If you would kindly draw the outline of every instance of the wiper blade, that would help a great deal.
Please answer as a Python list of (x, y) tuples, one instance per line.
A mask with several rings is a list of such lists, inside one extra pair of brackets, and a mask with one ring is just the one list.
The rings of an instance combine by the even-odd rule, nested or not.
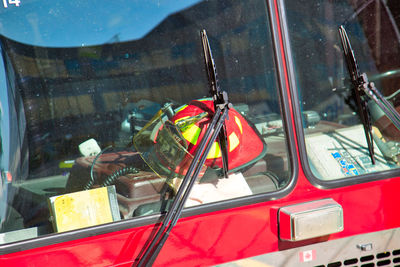
[(354, 93), (357, 99), (357, 104), (359, 107), (360, 114), (364, 127), (372, 161), (374, 164), (373, 155), (372, 129), (369, 116), (367, 100), (363, 98), (367, 96), (376, 103), (399, 130), (400, 130), (400, 115), (387, 99), (382, 95), (373, 82), (369, 82), (366, 73), (360, 73), (351, 45), (346, 32), (343, 26), (339, 26), (339, 32), (347, 65), (352, 82), (355, 88)]
[[(179, 219), (185, 203), (206, 159), (209, 152), (213, 144), (218, 136), (220, 143), (226, 135), (224, 131), (225, 120), (228, 114), (229, 109), (231, 105), (228, 100), (227, 92), (221, 92), (217, 85), (215, 66), (212, 56), (205, 30), (201, 31), (202, 42), (205, 53), (205, 59), (212, 95), (214, 101), (215, 111), (211, 121), (197, 149), (193, 159), (185, 175), (173, 201), (158, 230), (151, 242), (144, 251), (137, 264), (134, 263), (133, 266), (151, 266), (157, 257), (169, 235), (170, 232)], [(227, 173), (228, 169), (223, 170)]]
[[(200, 34), (201, 34), (202, 44), (205, 60), (206, 68), (210, 89), (210, 94), (212, 97), (214, 104), (214, 110), (217, 110), (218, 105), (222, 107), (228, 104), (228, 98), (227, 93), (221, 90), (218, 84), (216, 67), (215, 64), (210, 47), (208, 37), (205, 29), (203, 29)], [(228, 172), (229, 168), (228, 163), (228, 156), (227, 139), (225, 122), (218, 137), (218, 141), (221, 148), (222, 155), (223, 169), (224, 177), (228, 177)]]
[(360, 74), (359, 68), (350, 43), (346, 31), (343, 26), (339, 26), (339, 34), (340, 36), (344, 54), (351, 81), (354, 87), (353, 94), (355, 98), (358, 111), (361, 121), (363, 125), (368, 147), (369, 152), (372, 164), (375, 164), (374, 149), (373, 141), (371, 120), (368, 108), (368, 104), (365, 98), (365, 93), (364, 88), (369, 84), (365, 73)]

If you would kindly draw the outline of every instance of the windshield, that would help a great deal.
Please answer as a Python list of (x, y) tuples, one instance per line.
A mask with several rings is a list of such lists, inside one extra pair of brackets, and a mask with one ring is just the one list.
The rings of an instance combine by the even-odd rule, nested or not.
[[(1, 68), (0, 79), (2, 152), (1, 168), (8, 195), (1, 208), (7, 211), (0, 229), (1, 243), (8, 243), (52, 233), (68, 231), (166, 211), (176, 193), (214, 112), (204, 58), (200, 31), (206, 29), (218, 72), (219, 86), (228, 93), (231, 104), (226, 122), (226, 145), (221, 148), (219, 142), (214, 142), (185, 207), (221, 201), (232, 201), (252, 195), (278, 191), (287, 185), (291, 176), (285, 129), (282, 120), (282, 105), (279, 96), (266, 1), (129, 1), (23, 1), (5, 0), (0, 19)], [(221, 149), (226, 149), (228, 155), (229, 177), (224, 178)]]
[[(323, 180), (333, 180), (398, 168), (399, 164), (399, 131), (391, 119), (395, 119), (386, 108), (392, 106), (398, 110), (399, 100), (398, 96), (400, 39), (399, 30), (399, 7), (396, 1), (313, 1), (285, 1), (288, 14), (289, 30), (294, 58), (296, 76), (301, 109), (303, 116), (303, 126), (309, 166), (315, 176)], [(354, 79), (355, 68), (349, 67), (348, 47), (352, 47), (359, 71), (358, 78)], [(375, 96), (370, 97), (370, 89), (377, 90)], [(380, 93), (385, 97), (377, 101)]]

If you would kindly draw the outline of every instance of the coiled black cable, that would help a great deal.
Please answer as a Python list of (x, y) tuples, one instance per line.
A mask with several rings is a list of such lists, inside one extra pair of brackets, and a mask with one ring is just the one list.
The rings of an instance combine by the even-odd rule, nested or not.
[(137, 168), (130, 166), (119, 169), (111, 174), (112, 175), (107, 176), (103, 183), (101, 185), (102, 187), (111, 185), (112, 184), (116, 181), (115, 180), (121, 176), (132, 173), (133, 174), (139, 173), (139, 171)]
[(84, 186), (84, 190), (88, 190), (91, 189), (95, 182), (94, 171), (93, 172), (95, 164), (99, 157), (107, 150), (113, 147), (111, 146), (107, 146), (107, 147), (100, 151), (96, 156), (93, 161), (91, 165), (90, 174), (90, 179), (86, 185)]
[[(131, 173), (134, 174), (140, 172), (137, 168), (130, 166), (126, 167), (124, 167), (114, 172), (110, 175), (106, 177), (104, 181), (101, 185), (101, 187), (109, 186), (115, 182), (115, 180), (121, 176)], [(107, 150), (113, 146), (109, 146), (105, 148), (94, 158), (94, 159), (91, 166), (90, 173), (90, 179), (86, 185), (84, 186), (84, 190), (88, 190), (92, 188), (96, 180), (94, 169), (96, 162), (101, 155)]]

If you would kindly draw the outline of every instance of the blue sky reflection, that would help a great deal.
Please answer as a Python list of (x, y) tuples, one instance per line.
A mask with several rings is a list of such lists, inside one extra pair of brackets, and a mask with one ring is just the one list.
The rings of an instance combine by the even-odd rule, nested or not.
[(199, 0), (175, 0), (171, 1), (163, 0), (115, 0), (111, 1), (95, 0), (21, 0), (20, 7), (10, 4), (6, 9), (0, 3), (0, 34), (17, 41), (28, 44), (51, 47), (63, 47), (95, 45), (115, 41), (127, 41), (141, 38), (150, 31), (169, 15), (195, 4)]

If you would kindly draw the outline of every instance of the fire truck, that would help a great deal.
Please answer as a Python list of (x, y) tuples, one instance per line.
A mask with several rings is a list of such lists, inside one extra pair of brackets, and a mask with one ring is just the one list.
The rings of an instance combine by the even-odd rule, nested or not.
[(218, 0), (71, 1), (3, 0), (0, 12), (0, 266), (7, 266), (340, 266), (400, 266), (400, 114), (400, 4), (395, 0)]

